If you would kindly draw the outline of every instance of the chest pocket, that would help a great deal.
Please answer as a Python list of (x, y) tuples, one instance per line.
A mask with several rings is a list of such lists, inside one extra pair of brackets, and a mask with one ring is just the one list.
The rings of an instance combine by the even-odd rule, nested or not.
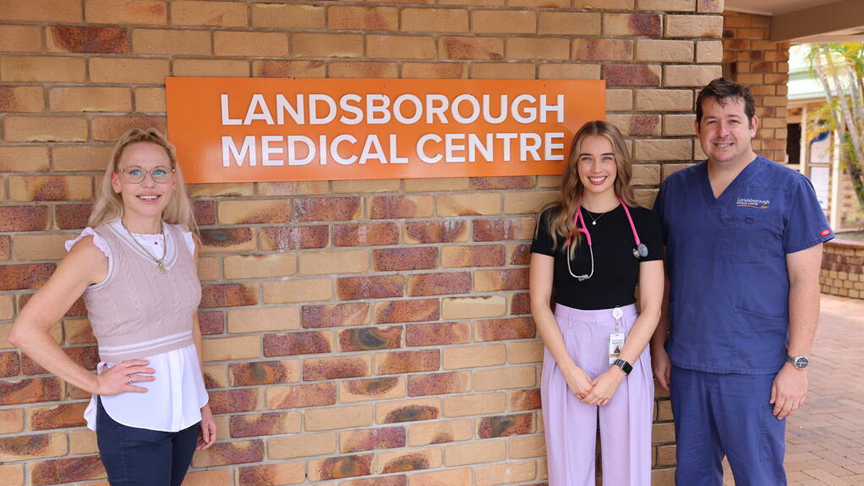
[(769, 258), (777, 256), (778, 250), (782, 253), (780, 224), (775, 213), (771, 211), (759, 210), (743, 210), (736, 211), (725, 220), (725, 226), (722, 255), (725, 262), (736, 264), (751, 264), (764, 262)]

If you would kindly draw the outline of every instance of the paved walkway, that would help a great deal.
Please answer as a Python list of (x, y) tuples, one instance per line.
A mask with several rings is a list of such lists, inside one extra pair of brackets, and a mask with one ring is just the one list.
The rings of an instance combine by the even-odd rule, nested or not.
[[(864, 300), (852, 299), (823, 295), (822, 300), (819, 326), (812, 352), (808, 401), (798, 412), (787, 420), (787, 453), (785, 465), (790, 486), (864, 486)], [(728, 468), (724, 485), (735, 485)]]

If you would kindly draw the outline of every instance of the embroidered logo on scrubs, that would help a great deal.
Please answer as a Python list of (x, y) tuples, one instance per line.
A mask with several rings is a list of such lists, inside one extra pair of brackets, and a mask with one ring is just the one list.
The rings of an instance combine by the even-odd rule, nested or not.
[(764, 200), (747, 198), (743, 198), (739, 197), (736, 202), (736, 206), (741, 207), (746, 207), (758, 209), (768, 209), (770, 204), (770, 200)]
[(830, 235), (832, 233), (831, 229), (827, 228), (823, 230), (818, 234), (823, 237)]

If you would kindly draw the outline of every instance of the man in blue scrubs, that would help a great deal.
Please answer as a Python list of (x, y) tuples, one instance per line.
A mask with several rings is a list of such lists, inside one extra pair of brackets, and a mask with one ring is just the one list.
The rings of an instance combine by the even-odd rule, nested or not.
[(759, 125), (752, 96), (746, 87), (719, 77), (700, 92), (697, 101), (696, 131), (707, 160), (667, 177), (653, 207), (665, 230), (669, 284), (668, 307), (651, 343), (655, 375), (660, 385), (670, 391), (677, 439), (676, 485), (685, 486), (722, 486), (722, 457), (728, 457), (737, 486), (779, 486), (787, 484), (783, 464), (785, 449), (785, 419), (803, 405), (807, 392), (807, 364), (819, 312), (819, 277), (823, 243), (834, 237), (808, 179), (799, 173), (755, 154), (750, 143)]

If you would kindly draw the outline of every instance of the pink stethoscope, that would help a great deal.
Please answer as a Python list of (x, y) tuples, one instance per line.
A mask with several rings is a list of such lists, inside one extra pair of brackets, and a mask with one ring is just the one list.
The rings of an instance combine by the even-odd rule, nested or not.
[[(581, 207), (577, 206), (574, 218), (574, 226), (577, 232), (584, 233), (589, 248), (591, 265), (591, 272), (587, 274), (577, 276), (572, 271), (569, 255), (565, 254), (567, 262), (568, 270), (571, 276), (579, 281), (583, 281), (592, 278), (594, 271), (594, 261), (593, 248), (591, 236), (587, 229), (584, 219), (581, 213)], [(648, 249), (646, 245), (641, 242), (628, 208), (624, 201), (619, 197), (618, 199), (626, 214), (636, 245), (631, 251), (636, 259), (648, 257)], [(570, 237), (565, 242), (565, 249), (570, 243)], [(579, 226), (579, 221), (581, 221), (581, 229)]]

